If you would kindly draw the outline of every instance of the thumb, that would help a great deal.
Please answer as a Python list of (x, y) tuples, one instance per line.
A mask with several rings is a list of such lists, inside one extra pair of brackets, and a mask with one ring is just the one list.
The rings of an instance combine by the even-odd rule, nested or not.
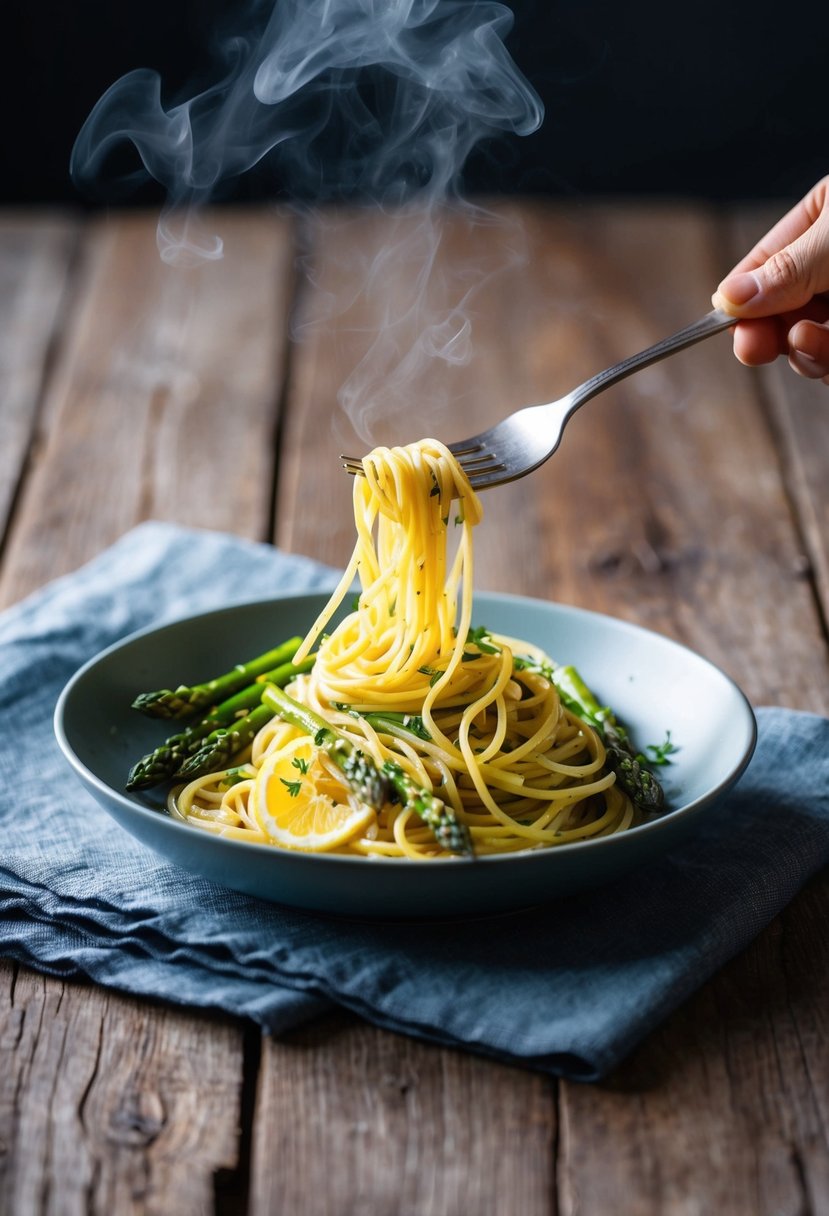
[(824, 209), (811, 226), (799, 237), (770, 256), (753, 269), (733, 272), (722, 281), (714, 297), (714, 305), (738, 318), (752, 318), (775, 315), (802, 308), (817, 294), (829, 290), (829, 210)]

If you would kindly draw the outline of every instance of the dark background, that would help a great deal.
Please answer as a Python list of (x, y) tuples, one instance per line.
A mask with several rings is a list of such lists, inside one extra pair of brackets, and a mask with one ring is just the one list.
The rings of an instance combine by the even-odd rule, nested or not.
[[(484, 146), (469, 161), (465, 180), (470, 191), (515, 191), (569, 196), (643, 194), (724, 199), (799, 195), (829, 170), (829, 1), (701, 0), (683, 6), (652, 0), (513, 0), (516, 23), (508, 42), (511, 53), (543, 98), (548, 114), (538, 134)], [(75, 135), (97, 98), (118, 76), (135, 67), (151, 67), (161, 72), (167, 100), (210, 77), (212, 29), (232, 27), (238, 4), (217, 0), (6, 0), (2, 185), (0, 201), (15, 203), (66, 201), (88, 204), (69, 180), (68, 161)], [(258, 169), (224, 189), (222, 197), (257, 198), (278, 196), (284, 186), (273, 166)], [(143, 187), (132, 201), (147, 202), (158, 196), (157, 187)]]

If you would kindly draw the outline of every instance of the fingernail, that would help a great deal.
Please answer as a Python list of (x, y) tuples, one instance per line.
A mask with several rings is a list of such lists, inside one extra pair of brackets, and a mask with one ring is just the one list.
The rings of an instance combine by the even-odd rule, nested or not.
[(735, 274), (726, 278), (720, 285), (718, 290), (719, 294), (735, 306), (740, 306), (744, 305), (761, 293), (762, 287), (760, 280), (753, 272)]
[(810, 354), (799, 349), (792, 349), (789, 355), (789, 365), (797, 372), (806, 378), (815, 380), (823, 378), (829, 370)]

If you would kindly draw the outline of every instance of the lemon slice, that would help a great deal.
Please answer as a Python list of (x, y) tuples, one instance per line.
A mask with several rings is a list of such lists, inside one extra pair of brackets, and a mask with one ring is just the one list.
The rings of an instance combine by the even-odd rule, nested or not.
[(283, 847), (314, 852), (331, 850), (345, 843), (369, 825), (376, 818), (372, 807), (350, 805), (345, 787), (340, 801), (319, 790), (316, 783), (321, 779), (329, 788), (332, 780), (319, 762), (317, 750), (306, 736), (301, 736), (268, 756), (258, 772), (251, 797), (251, 806), (255, 819), (271, 841)]

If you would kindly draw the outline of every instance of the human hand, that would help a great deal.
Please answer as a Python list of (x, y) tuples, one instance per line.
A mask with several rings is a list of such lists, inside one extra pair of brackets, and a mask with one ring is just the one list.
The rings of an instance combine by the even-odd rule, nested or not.
[(712, 299), (715, 306), (739, 318), (734, 331), (734, 353), (741, 362), (750, 366), (767, 363), (786, 353), (791, 367), (802, 376), (829, 384), (829, 175), (812, 188), (805, 198), (783, 217), (722, 282)]

